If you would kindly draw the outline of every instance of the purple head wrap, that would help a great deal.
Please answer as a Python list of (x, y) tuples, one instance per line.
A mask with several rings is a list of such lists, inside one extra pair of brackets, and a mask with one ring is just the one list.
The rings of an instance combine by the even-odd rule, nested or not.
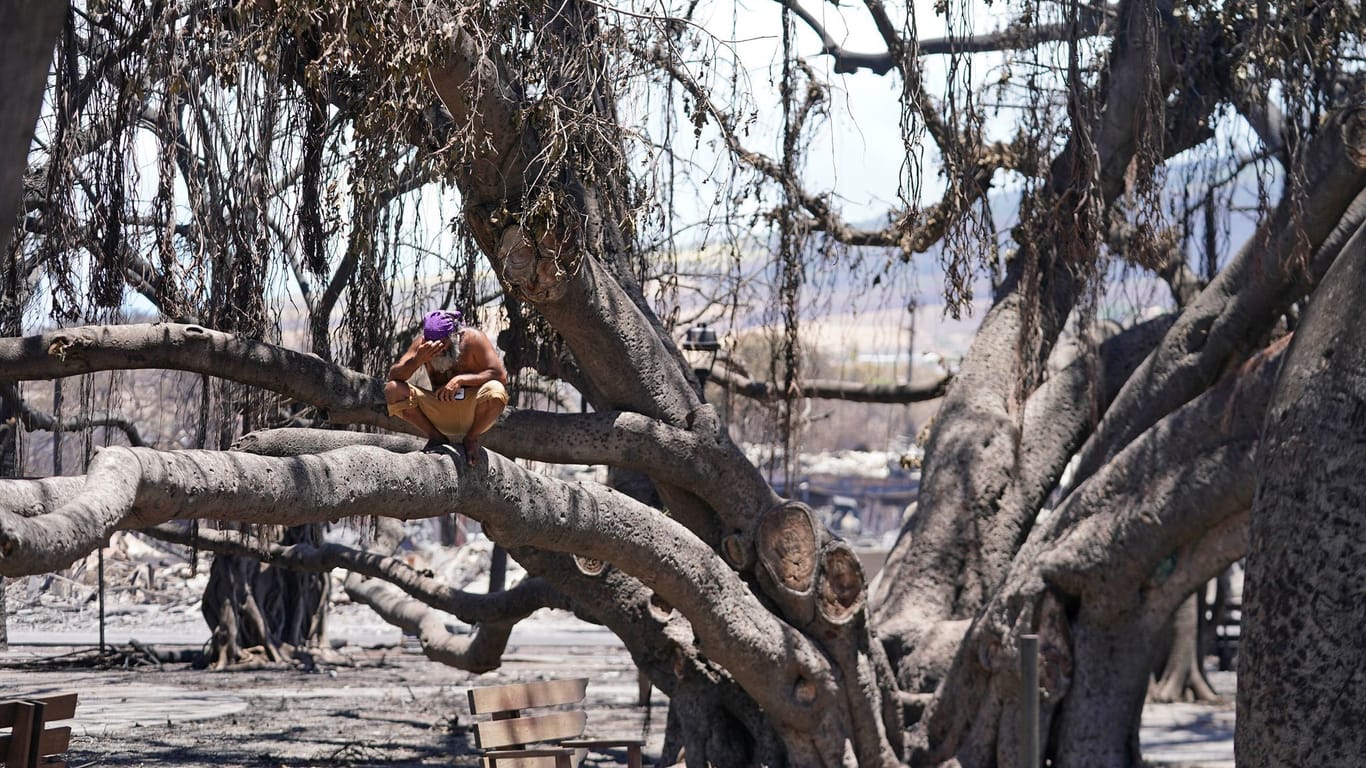
[(429, 341), (433, 341), (446, 339), (460, 327), (461, 312), (450, 310), (433, 310), (426, 315), (423, 322), (423, 338)]

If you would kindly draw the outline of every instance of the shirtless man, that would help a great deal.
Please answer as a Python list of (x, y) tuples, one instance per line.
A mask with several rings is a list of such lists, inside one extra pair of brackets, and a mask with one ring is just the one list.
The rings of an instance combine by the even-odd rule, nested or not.
[[(468, 463), (476, 464), (480, 435), (490, 429), (505, 408), (508, 398), (505, 386), (507, 379), (506, 370), (490, 339), (477, 329), (462, 325), (459, 311), (435, 310), (425, 316), (421, 335), (389, 370), (385, 391), (389, 414), (397, 416), (420, 428), (429, 439), (425, 451), (459, 440), (463, 443)], [(407, 381), (424, 365), (433, 390), (424, 389)]]

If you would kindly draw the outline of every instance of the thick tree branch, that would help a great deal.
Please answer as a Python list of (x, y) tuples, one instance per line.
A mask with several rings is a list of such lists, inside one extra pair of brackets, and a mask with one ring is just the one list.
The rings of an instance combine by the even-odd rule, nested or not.
[(1180, 548), (1174, 555), (1175, 564), (1171, 573), (1162, 578), (1154, 578), (1145, 591), (1145, 608), (1151, 614), (1150, 621), (1155, 624), (1164, 623), (1183, 602), (1236, 562), (1248, 554), (1250, 513), (1247, 509), (1230, 515), (1212, 527), (1195, 541)]
[[(904, 528), (882, 579), (890, 587), (876, 607), (875, 617), (891, 652), (899, 658), (904, 688), (938, 678), (943, 670), (918, 668), (916, 651), (928, 648), (937, 622), (971, 618), (984, 606), (1012, 568), (1007, 547), (978, 547), (985, 532), (1008, 532), (1015, 522), (1001, 504), (1016, 477), (1021, 457), (1019, 408), (1028, 392), (1021, 391), (1041, 368), (1077, 298), (1081, 283), (1064, 256), (1044, 250), (1035, 278), (1018, 259), (1011, 261), (996, 302), (987, 313), (958, 372), (956, 382), (941, 406), (927, 453), (918, 509)], [(1133, 0), (1122, 4), (1121, 15), (1137, 34), (1115, 35), (1104, 108), (1094, 130), (1095, 146), (1087, 151), (1076, 131), (1051, 165), (1048, 193), (1039, 203), (1049, 209), (1099, 193), (1107, 207), (1122, 189), (1139, 140), (1141, 95), (1151, 88), (1166, 93), (1170, 65), (1153, 70), (1149, 48), (1158, 44), (1153, 35), (1166, 35), (1171, 19), (1148, 0)], [(1096, 154), (1098, 191), (1073, 179), (1073, 158), (1080, 152)]]
[[(766, 733), (761, 712), (726, 671), (706, 656), (689, 621), (680, 612), (628, 574), (612, 568), (592, 577), (564, 563), (565, 555), (522, 547), (511, 554), (531, 572), (555, 573), (555, 585), (572, 599), (576, 615), (604, 624), (631, 649), (634, 663), (670, 698), (670, 708), (683, 716), (684, 726), (698, 731), (689, 742), (712, 749), (729, 747), (715, 744), (708, 732), (731, 720), (743, 723), (755, 733)], [(765, 736), (756, 739), (762, 750), (751, 757), (756, 764), (778, 764), (785, 757), (774, 751), (777, 739)], [(706, 759), (706, 755), (693, 755), (697, 759)]]
[[(382, 412), (383, 394), (379, 381), (304, 354), (194, 326), (157, 324), (74, 328), (20, 339), (0, 339), (0, 380), (48, 379), (100, 370), (140, 368), (168, 368), (208, 374), (270, 390), (322, 409), (331, 422), (372, 424), (407, 433), (409, 425)], [(489, 433), (485, 443), (490, 449), (511, 455), (547, 461), (609, 464), (651, 473), (656, 480), (690, 488), (716, 506), (727, 527), (743, 530), (748, 523), (731, 512), (748, 508), (768, 509), (777, 501), (768, 485), (752, 481), (753, 470), (729, 441), (720, 439), (720, 426), (713, 409), (703, 405), (683, 420), (688, 430), (625, 411), (575, 415), (516, 412), (506, 416), (500, 426)], [(375, 437), (342, 432), (324, 432), (307, 440), (313, 452), (357, 443), (376, 444)], [(393, 450), (410, 450), (413, 442), (396, 436), (385, 439)], [(736, 496), (745, 489), (756, 497)], [(716, 456), (700, 463), (698, 456)]]
[[(1339, 113), (1321, 129), (1307, 149), (1304, 190), (1308, 197), (1298, 214), (1287, 196), (1273, 215), (1181, 315), (1158, 348), (1127, 383), (1082, 452), (1077, 474), (1080, 479), (1094, 472), (1138, 434), (1208, 386), (1246, 343), (1264, 334), (1278, 318), (1278, 313), (1320, 281), (1343, 243), (1366, 218), (1366, 107)], [(1296, 266), (1295, 255), (1304, 246), (1313, 254), (1305, 270)]]
[(1128, 597), (1144, 586), (1164, 559), (1251, 505), (1258, 438), (1287, 340), (1283, 340), (1185, 406), (1158, 422), (1075, 490), (1050, 518), (1051, 543), (1038, 559), (1042, 576), (1072, 594), (1082, 596), (1093, 610), (1128, 610)]
[[(285, 546), (266, 543), (247, 533), (200, 529), (196, 532), (183, 526), (164, 524), (142, 530), (156, 538), (218, 553), (254, 558), (260, 561), (297, 570), (326, 573), (337, 567), (351, 571), (343, 585), (354, 600), (370, 607), (384, 620), (417, 636), (425, 655), (437, 662), (477, 673), (499, 667), (513, 625), (541, 607), (568, 608), (567, 600), (542, 579), (530, 578), (505, 591), (491, 594), (476, 594), (454, 589), (396, 558), (372, 551), (361, 551), (335, 544)], [(456, 634), (447, 629), (441, 613), (451, 614), (467, 624), (476, 625), (471, 635)]]
[(1073, 361), (1052, 375), (1029, 397), (1024, 406), (1019, 456), (1016, 473), (1001, 500), (1002, 513), (983, 537), (983, 547), (998, 548), (998, 556), (1009, 558), (1023, 544), (1048, 496), (1057, 485), (1069, 460), (1094, 426), (1096, 413), (1103, 413), (1119, 389), (1159, 340), (1175, 318), (1166, 316), (1132, 326), (1098, 342), (1093, 358), (1089, 346), (1093, 341), (1078, 342)]
[[(629, 412), (599, 412), (584, 414), (563, 414), (517, 409), (508, 414), (483, 438), (482, 445), (503, 455), (549, 463), (606, 465), (648, 474), (651, 480), (682, 488), (717, 508), (721, 520), (738, 528), (745, 522), (727, 512), (748, 480), (750, 470), (731, 444), (707, 437), (711, 429), (692, 431), (672, 427), (659, 421)], [(349, 446), (374, 446), (398, 453), (412, 453), (422, 448), (423, 441), (414, 437), (302, 428), (284, 428), (254, 432), (239, 439), (235, 447), (255, 454), (282, 457), (321, 453)], [(743, 501), (769, 507), (776, 505), (780, 499), (769, 490), (763, 498)], [(694, 423), (706, 423), (716, 418), (711, 406), (702, 406)]]
[(535, 578), (528, 579), (507, 590), (486, 594), (473, 593), (454, 588), (425, 571), (418, 571), (401, 559), (376, 552), (359, 550), (335, 543), (282, 545), (265, 542), (252, 534), (228, 530), (194, 529), (181, 525), (165, 523), (140, 530), (161, 540), (219, 553), (255, 558), (269, 564), (315, 573), (327, 573), (334, 569), (342, 569), (389, 583), (425, 605), (450, 614), (468, 624), (493, 623), (516, 623), (542, 607), (569, 609), (567, 601), (543, 579)]
[[(1081, 23), (1076, 26), (1064, 23), (1044, 25), (1014, 22), (995, 32), (967, 36), (923, 39), (914, 43), (917, 56), (979, 53), (1029, 49), (1048, 42), (1058, 42), (1094, 36), (1105, 31), (1105, 22), (1116, 15), (1116, 6), (1102, 7), (1082, 7)], [(834, 58), (834, 72), (842, 74), (855, 73), (861, 69), (867, 69), (877, 75), (884, 75), (896, 65), (896, 56), (889, 51), (875, 52), (851, 52), (839, 44), (820, 21), (797, 0), (779, 0), (780, 4), (788, 8), (820, 37), (822, 45), (821, 54)]]
[(835, 58), (834, 71), (841, 74), (854, 73), (865, 67), (877, 75), (885, 75), (895, 64), (895, 58), (888, 52), (872, 53), (859, 53), (846, 50), (837, 42), (820, 21), (797, 0), (779, 0), (780, 5), (787, 8), (798, 17), (820, 37), (822, 45), (821, 53)]
[(441, 615), (421, 602), (406, 595), (394, 585), (380, 579), (365, 579), (353, 572), (343, 583), (347, 593), (354, 600), (368, 606), (386, 621), (416, 636), (425, 656), (436, 662), (473, 672), (491, 671), (500, 665), (513, 626), (511, 622), (481, 624), (469, 635), (458, 635), (447, 629)]
[[(97, 453), (83, 486), (74, 496), (34, 517), (14, 510), (11, 499), (32, 498), (31, 481), (0, 481), (0, 574), (16, 575), (56, 570), (97, 547), (120, 526), (142, 528), (175, 519), (216, 519), (259, 524), (290, 525), (372, 514), (411, 520), (459, 511), (483, 522), (493, 538), (508, 547), (534, 546), (610, 562), (640, 579), (690, 618), (702, 644), (778, 722), (802, 729), (829, 711), (837, 695), (825, 657), (805, 636), (775, 618), (753, 595), (748, 585), (709, 548), (671, 518), (609, 489), (587, 484), (569, 484), (532, 473), (491, 452), (473, 468), (457, 456), (390, 453), (373, 447), (351, 447), (323, 455), (281, 459), (232, 452), (190, 451), (163, 453), (145, 449), (107, 448)], [(780, 675), (755, 660), (786, 658), (792, 663)]]
[(386, 415), (381, 381), (340, 367), (315, 357), (195, 325), (165, 324), (75, 327), (22, 338), (0, 338), (0, 381), (51, 379), (103, 370), (161, 368), (207, 374), (267, 389), (321, 408), (333, 423), (381, 426), (400, 432), (412, 431), (403, 421)]
[[(901, 404), (929, 401), (943, 396), (952, 383), (952, 375), (945, 375), (936, 382), (926, 385), (900, 384), (866, 384), (836, 380), (823, 380), (815, 379), (798, 382), (792, 396), (801, 398), (843, 400), (851, 402)], [(787, 396), (779, 385), (769, 382), (752, 380), (737, 371), (727, 368), (718, 368), (711, 373), (711, 381), (736, 394), (763, 402), (778, 401)]]
[(1118, 4), (1103, 5), (1086, 5), (1079, 8), (1079, 23), (1075, 26), (1069, 23), (1041, 24), (1014, 22), (995, 32), (961, 37), (927, 38), (917, 42), (917, 51), (920, 56), (995, 52), (1030, 49), (1046, 43), (1076, 40), (1110, 33), (1109, 25), (1118, 15)]

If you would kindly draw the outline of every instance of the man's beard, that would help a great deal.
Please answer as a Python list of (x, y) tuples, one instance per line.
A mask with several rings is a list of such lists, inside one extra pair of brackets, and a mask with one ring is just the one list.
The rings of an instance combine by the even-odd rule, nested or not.
[(430, 362), (434, 371), (445, 373), (454, 369), (462, 351), (462, 333), (458, 331), (449, 336), (450, 343), (445, 350), (433, 357)]

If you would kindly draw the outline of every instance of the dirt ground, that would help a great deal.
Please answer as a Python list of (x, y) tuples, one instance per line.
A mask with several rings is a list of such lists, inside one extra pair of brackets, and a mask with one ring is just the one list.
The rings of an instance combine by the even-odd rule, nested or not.
[[(475, 675), (430, 662), (413, 649), (350, 650), (344, 664), (326, 665), (311, 673), (289, 668), (216, 673), (191, 669), (187, 663), (106, 668), (89, 668), (91, 650), (68, 656), (69, 648), (15, 646), (0, 655), (0, 697), (66, 689), (81, 693), (68, 762), (72, 768), (95, 766), (173, 766), (179, 768), (219, 766), (303, 767), (318, 766), (383, 766), (389, 768), (478, 765), (466, 692), (471, 687), (553, 678), (584, 676), (589, 677), (588, 733), (604, 737), (647, 737), (647, 764), (653, 763), (662, 742), (667, 700), (656, 690), (648, 707), (637, 706), (637, 677), (629, 657), (621, 648), (536, 646), (524, 655), (513, 650), (498, 671)], [(584, 765), (624, 766), (625, 753), (590, 756)]]

